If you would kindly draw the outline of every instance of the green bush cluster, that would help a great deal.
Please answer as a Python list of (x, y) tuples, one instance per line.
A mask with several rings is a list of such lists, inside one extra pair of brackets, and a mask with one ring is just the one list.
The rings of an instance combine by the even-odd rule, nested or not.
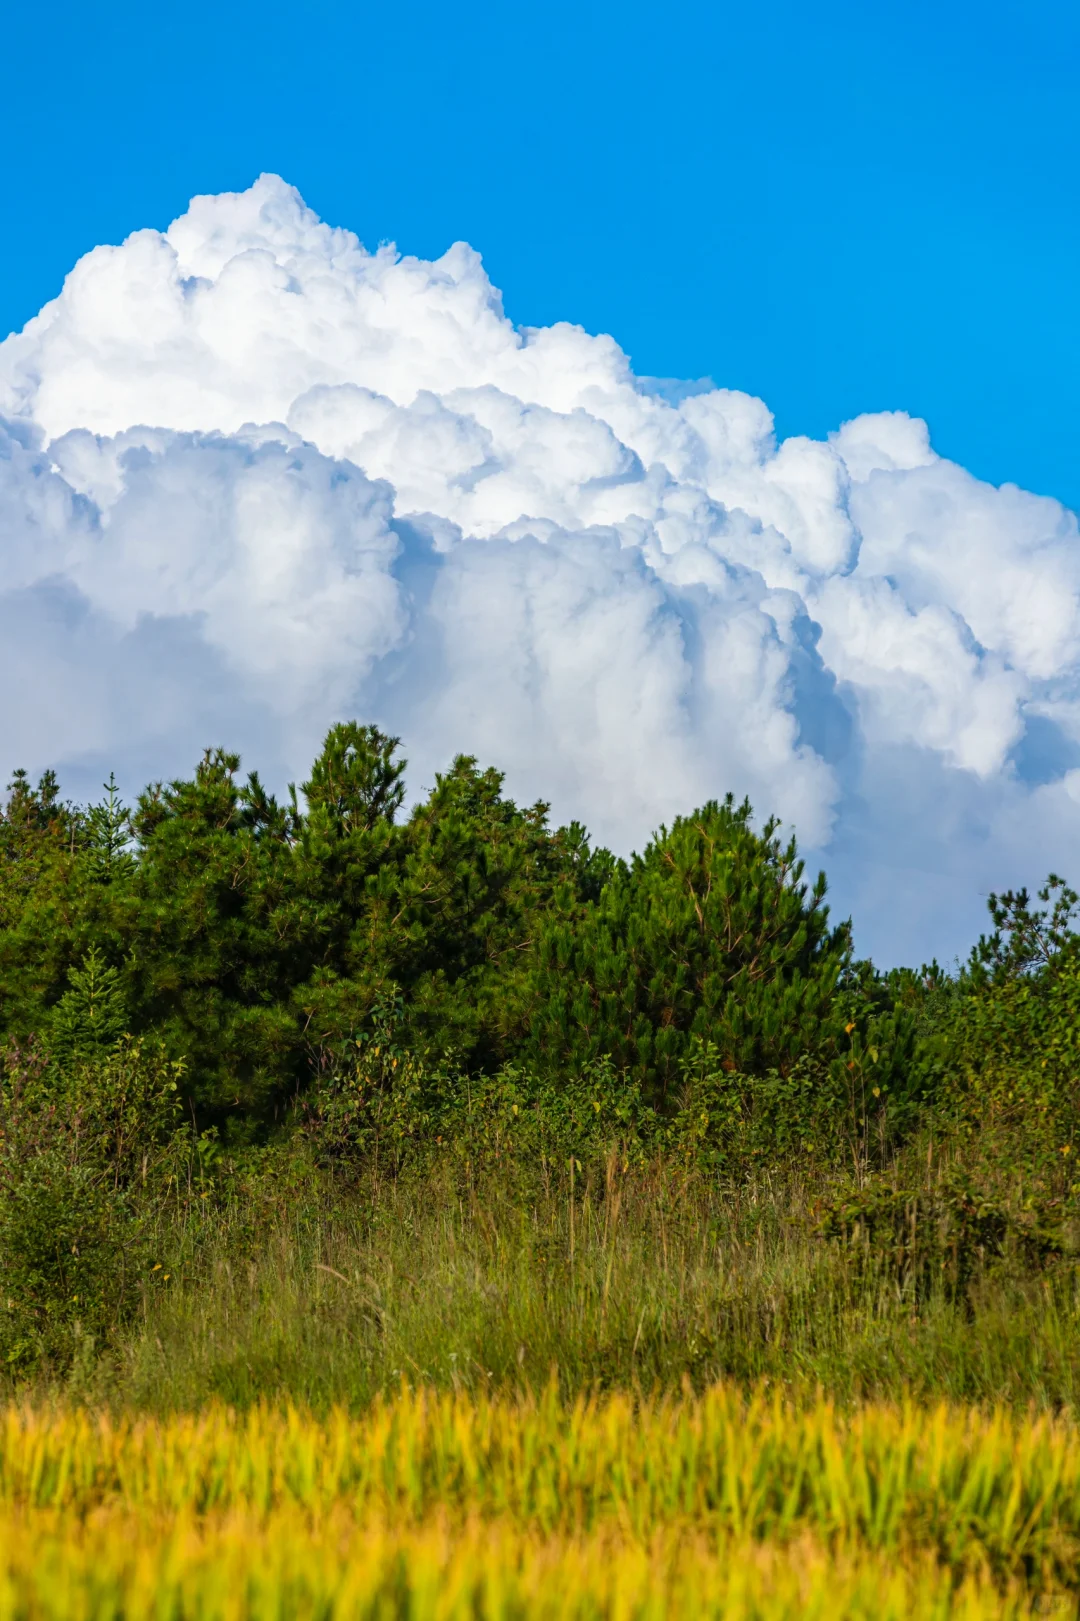
[(9, 1052), (0, 1100), (0, 1360), (9, 1370), (76, 1355), (81, 1344), (90, 1352), (122, 1323), (155, 1272), (165, 1270), (155, 1251), (163, 1205), (176, 1200), (185, 1167), (185, 1141), (176, 1128), (182, 1069), (144, 1041), (122, 1037), (96, 1051), (69, 1051), (58, 1061), (35, 1049)]

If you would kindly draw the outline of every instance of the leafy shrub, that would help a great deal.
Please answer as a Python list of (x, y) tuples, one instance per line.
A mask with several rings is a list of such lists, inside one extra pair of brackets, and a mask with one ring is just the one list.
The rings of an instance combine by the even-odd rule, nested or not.
[(567, 1167), (571, 1160), (601, 1162), (614, 1152), (636, 1162), (659, 1142), (658, 1121), (634, 1080), (618, 1073), (609, 1058), (598, 1059), (567, 1078), (543, 1077), (522, 1064), (508, 1063), (492, 1074), (468, 1074), (450, 1053), (434, 1059), (409, 1049), (403, 1036), (401, 1000), (384, 998), (378, 1002), (368, 1027), (353, 1039), (302, 1102), (301, 1115), (305, 1134), (322, 1161), (342, 1167), (371, 1169), (397, 1176), (407, 1162), (427, 1156), (452, 1161), (470, 1173), (510, 1162), (534, 1168)]
[(326, 1063), (316, 1083), (302, 1099), (300, 1113), (302, 1128), (320, 1160), (347, 1169), (369, 1163), (396, 1176), (410, 1153), (430, 1139), (440, 1104), (441, 1087), (422, 1057), (406, 1048), (401, 1038), (402, 1006), (400, 998), (383, 996), (376, 1000), (368, 1025), (343, 1044), (339, 1054)]
[(666, 1136), (678, 1153), (696, 1163), (732, 1173), (746, 1171), (752, 1163), (809, 1156), (819, 1162), (854, 1157), (860, 1163), (881, 1155), (915, 1119), (915, 1094), (920, 1075), (913, 1060), (906, 1074), (897, 1058), (913, 1046), (905, 1031), (890, 1046), (880, 1034), (883, 1018), (870, 1022), (870, 1039), (861, 1036), (853, 1020), (844, 1031), (844, 1052), (831, 1055), (822, 1051), (800, 1054), (784, 1068), (770, 1067), (762, 1073), (746, 1073), (735, 1068), (712, 1041), (694, 1036), (680, 1066), (676, 1108)]
[(975, 1186), (964, 1173), (954, 1171), (937, 1182), (920, 1186), (897, 1186), (878, 1177), (826, 1204), (818, 1228), (824, 1237), (843, 1243), (858, 1259), (920, 1301), (938, 1292), (953, 1300), (962, 1298), (978, 1273), (1010, 1252), (1025, 1268), (1037, 1268), (1064, 1255), (1067, 1243), (1061, 1231), (1045, 1225), (1038, 1212), (1012, 1210), (998, 1197)]
[(106, 1052), (58, 1064), (40, 1050), (10, 1052), (3, 1073), (0, 1148), (0, 1356), (12, 1370), (21, 1370), (46, 1357), (62, 1362), (71, 1356), (80, 1340), (103, 1341), (129, 1312), (152, 1268), (156, 1217), (176, 1186), (184, 1144), (177, 1130), (179, 1068), (146, 1043), (122, 1039)]
[(923, 1040), (924, 1061), (932, 1075), (938, 1127), (965, 1143), (965, 1157), (1024, 1177), (1038, 1198), (1051, 1201), (1061, 1211), (1076, 1204), (1080, 1189), (1075, 1161), (1080, 1142), (1080, 940), (1072, 928), (1079, 898), (1053, 874), (1038, 895), (1045, 907), (1033, 907), (1025, 890), (989, 898), (994, 931), (979, 942), (963, 972), (950, 986), (935, 989), (936, 1015)]

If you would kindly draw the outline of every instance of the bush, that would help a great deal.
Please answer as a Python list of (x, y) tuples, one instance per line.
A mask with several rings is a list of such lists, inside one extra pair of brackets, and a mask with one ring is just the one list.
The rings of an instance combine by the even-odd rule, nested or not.
[(408, 1162), (431, 1160), (449, 1161), (468, 1174), (507, 1164), (540, 1170), (568, 1166), (572, 1159), (601, 1163), (613, 1153), (638, 1163), (659, 1141), (659, 1123), (634, 1079), (619, 1074), (609, 1058), (596, 1059), (565, 1079), (540, 1076), (524, 1064), (508, 1063), (492, 1074), (468, 1074), (450, 1053), (435, 1058), (409, 1050), (402, 1035), (402, 1008), (399, 1000), (382, 998), (367, 1028), (351, 1041), (301, 1103), (302, 1127), (319, 1161), (355, 1172), (361, 1168), (397, 1177)]
[(1034, 909), (1025, 891), (989, 897), (995, 931), (982, 939), (956, 981), (931, 990), (936, 1013), (923, 1041), (924, 1060), (933, 1079), (938, 1129), (963, 1143), (968, 1161), (999, 1168), (1027, 1182), (1033, 1197), (1056, 1206), (1060, 1216), (1080, 1199), (1080, 1175), (1075, 1164), (1080, 1145), (1080, 937), (1070, 927), (1078, 907), (1077, 896), (1053, 875), (1038, 896), (1048, 905)]
[(179, 1067), (144, 1042), (123, 1039), (106, 1053), (57, 1064), (42, 1050), (11, 1051), (3, 1070), (0, 1147), (0, 1357), (11, 1371), (21, 1371), (46, 1358), (61, 1363), (70, 1359), (81, 1341), (102, 1342), (125, 1320), (151, 1273), (158, 1215), (176, 1187), (187, 1145), (177, 1126)]
[(887, 1278), (916, 1303), (941, 1293), (948, 1301), (962, 1300), (973, 1280), (1010, 1254), (1024, 1270), (1034, 1270), (1062, 1257), (1068, 1244), (1061, 1230), (1045, 1224), (1046, 1212), (1018, 1211), (1003, 1201), (1000, 1190), (988, 1191), (977, 1187), (966, 1174), (955, 1170), (936, 1181), (917, 1186), (896, 1185), (878, 1178), (825, 1204), (819, 1229), (825, 1237), (842, 1242), (864, 1266)]

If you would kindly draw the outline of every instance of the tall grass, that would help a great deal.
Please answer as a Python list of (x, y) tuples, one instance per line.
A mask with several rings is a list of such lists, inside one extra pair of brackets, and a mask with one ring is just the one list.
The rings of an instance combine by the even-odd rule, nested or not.
[[(197, 1188), (160, 1227), (138, 1320), (108, 1346), (82, 1338), (71, 1371), (24, 1386), (0, 1412), (0, 1621), (570, 1621), (765, 1621), (1074, 1616), (1080, 1585), (1080, 1293), (1073, 1261), (1018, 1241), (972, 1253), (961, 1269), (937, 1228), (919, 1235), (919, 1265), (910, 1264), (919, 1204), (873, 1243), (821, 1218), (830, 1205), (860, 1196), (859, 1179), (790, 1166), (731, 1183), (672, 1164), (545, 1167), (424, 1163), (389, 1180), (371, 1173), (347, 1182), (270, 1153), (203, 1198)], [(927, 1188), (949, 1168), (920, 1160)], [(894, 1168), (897, 1186), (913, 1187), (912, 1166)]]
[(964, 1616), (975, 1618), (1049, 1613), (1080, 1583), (1080, 1441), (1072, 1425), (1052, 1418), (872, 1404), (847, 1417), (823, 1399), (801, 1403), (719, 1386), (696, 1398), (561, 1400), (552, 1387), (537, 1401), (403, 1392), (357, 1418), (337, 1409), (320, 1422), (293, 1409), (206, 1410), (201, 1415), (152, 1420), (9, 1408), (0, 1425), (0, 1615), (43, 1617), (407, 1616), (416, 1618), (555, 1616), (608, 1617)]
[(1036, 1616), (1066, 1621), (1077, 1613), (1071, 1595), (1032, 1590), (1016, 1579), (997, 1585), (983, 1572), (951, 1572), (930, 1555), (831, 1554), (808, 1538), (788, 1549), (677, 1531), (660, 1532), (642, 1544), (612, 1529), (593, 1536), (547, 1537), (498, 1522), (451, 1527), (440, 1516), (419, 1527), (357, 1526), (346, 1512), (314, 1525), (290, 1511), (257, 1521), (242, 1515), (154, 1523), (117, 1511), (85, 1522), (35, 1516), (29, 1521), (0, 1519), (0, 1615), (7, 1621), (395, 1621), (710, 1621), (1032, 1621)]
[(75, 1393), (157, 1411), (195, 1407), (210, 1396), (241, 1405), (266, 1397), (297, 1400), (318, 1410), (339, 1402), (358, 1409), (403, 1381), (478, 1392), (543, 1387), (553, 1375), (565, 1397), (593, 1389), (702, 1387), (719, 1379), (824, 1388), (843, 1400), (902, 1396), (1075, 1407), (1080, 1399), (1080, 1291), (1072, 1262), (1034, 1274), (1022, 1257), (988, 1258), (962, 1289), (917, 1287), (880, 1254), (823, 1238), (818, 1216), (829, 1187), (819, 1176), (790, 1171), (733, 1187), (659, 1166), (629, 1172), (610, 1166), (548, 1187), (505, 1172), (466, 1184), (438, 1171), (340, 1190), (300, 1177), (294, 1191), (246, 1194), (222, 1212), (197, 1259), (162, 1282), (170, 1260), (149, 1280), (144, 1315), (113, 1353), (76, 1368)]

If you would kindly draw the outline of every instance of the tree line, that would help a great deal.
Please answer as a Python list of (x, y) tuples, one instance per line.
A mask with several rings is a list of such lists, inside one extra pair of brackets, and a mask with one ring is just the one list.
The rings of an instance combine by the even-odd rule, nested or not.
[(110, 786), (102, 803), (88, 808), (66, 803), (51, 772), (35, 786), (17, 772), (0, 823), (0, 1038), (88, 1049), (122, 1031), (152, 1035), (185, 1067), (186, 1102), (197, 1118), (239, 1135), (265, 1130), (390, 1007), (401, 1043), (482, 1074), (514, 1060), (556, 1078), (605, 1057), (660, 1111), (674, 1107), (680, 1071), (694, 1043), (708, 1042), (720, 1067), (743, 1075), (788, 1074), (797, 1063), (877, 1065), (881, 1092), (897, 1087), (912, 1028), (887, 980), (853, 959), (850, 926), (830, 923), (823, 876), (808, 884), (793, 840), (782, 841), (772, 820), (755, 829), (749, 804), (713, 802), (663, 828), (629, 863), (593, 846), (581, 825), (551, 828), (546, 804), (520, 808), (504, 794), (501, 774), (460, 756), (407, 816), (398, 740), (351, 722), (332, 728), (306, 782), (281, 802), (224, 750), (208, 750), (191, 778), (149, 786), (129, 813)]

